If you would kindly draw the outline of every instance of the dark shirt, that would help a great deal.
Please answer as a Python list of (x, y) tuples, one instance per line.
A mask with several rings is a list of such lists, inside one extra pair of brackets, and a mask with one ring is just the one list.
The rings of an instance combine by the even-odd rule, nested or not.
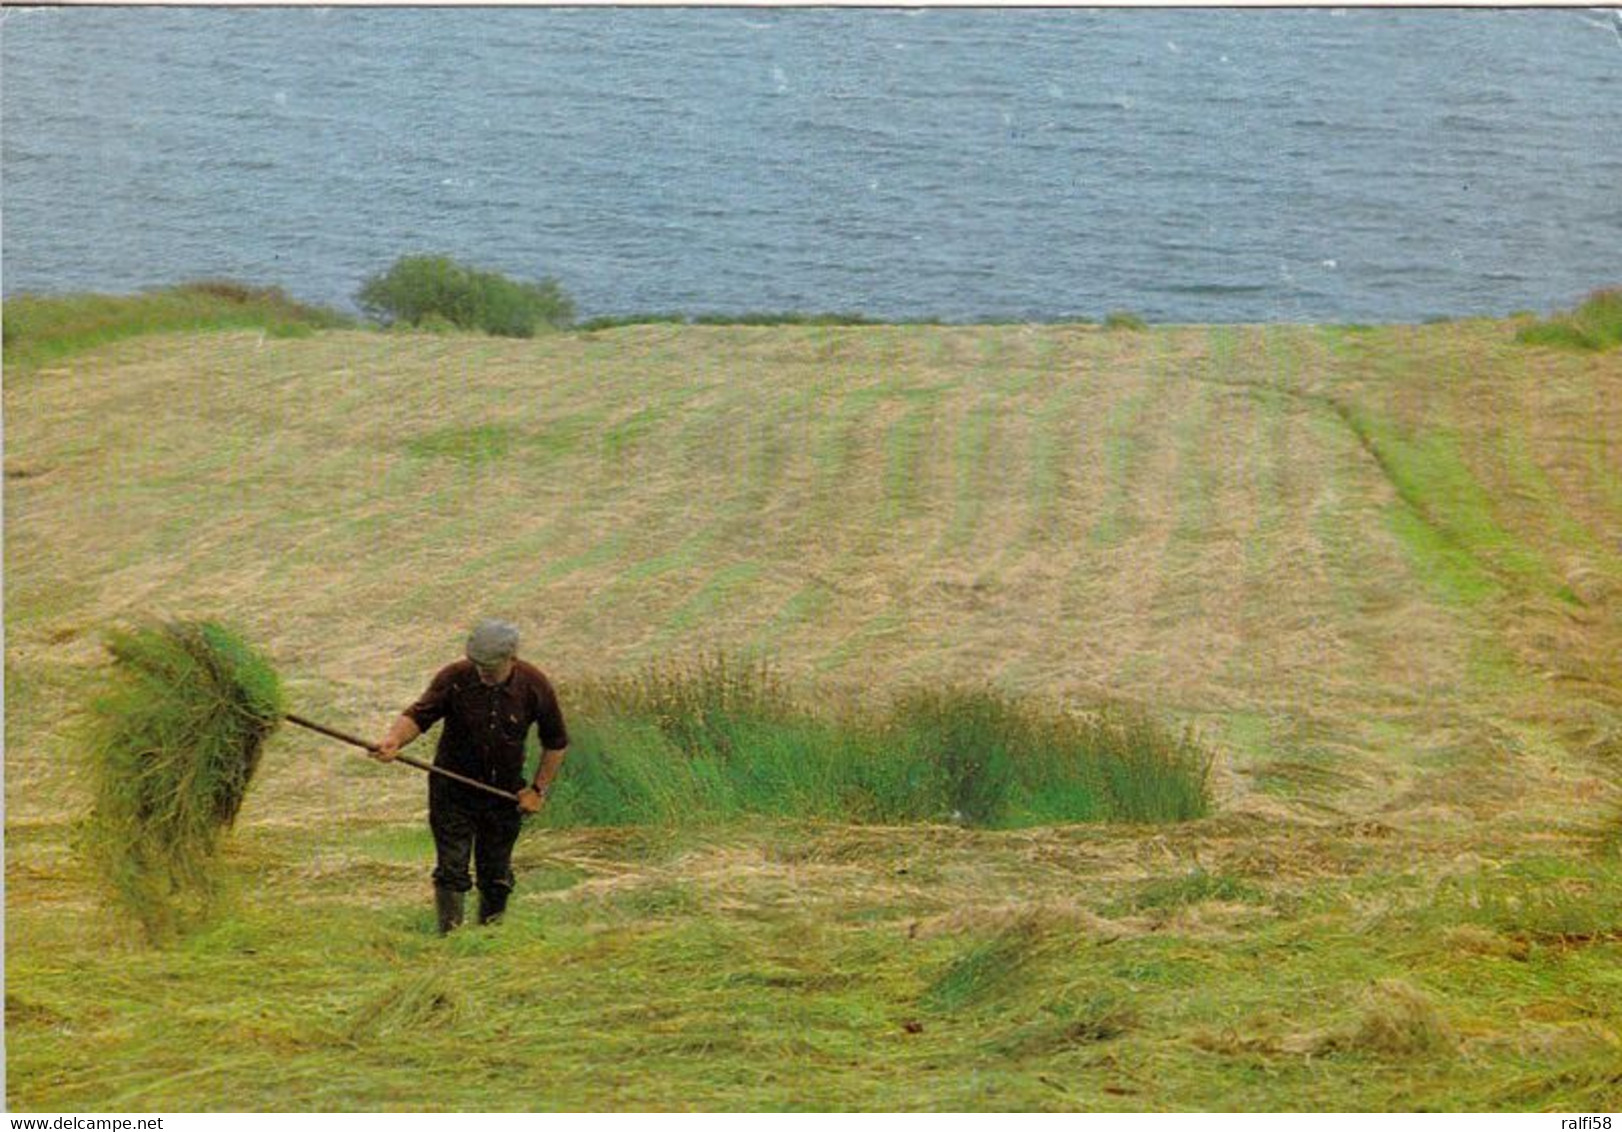
[(471, 661), (464, 658), (441, 669), (421, 697), (403, 712), (424, 732), (437, 721), (444, 720), (434, 764), (512, 792), (527, 786), (523, 776), (525, 736), (531, 724), (536, 725), (543, 748), (560, 751), (568, 746), (568, 735), (554, 690), (546, 676), (534, 665), (515, 659), (510, 677), (499, 685), (484, 685)]

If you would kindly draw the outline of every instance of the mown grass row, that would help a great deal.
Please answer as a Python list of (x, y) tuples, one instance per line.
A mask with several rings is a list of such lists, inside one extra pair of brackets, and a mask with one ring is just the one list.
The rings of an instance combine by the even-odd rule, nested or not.
[(1191, 732), (1174, 730), (1144, 714), (1108, 708), (1083, 715), (987, 688), (931, 688), (901, 692), (883, 707), (817, 710), (798, 701), (764, 665), (719, 659), (666, 667), (581, 688), (567, 773), (559, 781), (545, 820), (554, 826), (672, 824), (758, 815), (884, 823), (945, 820), (987, 828), (1102, 821), (1162, 822), (1195, 819), (1208, 812), (1210, 756)]

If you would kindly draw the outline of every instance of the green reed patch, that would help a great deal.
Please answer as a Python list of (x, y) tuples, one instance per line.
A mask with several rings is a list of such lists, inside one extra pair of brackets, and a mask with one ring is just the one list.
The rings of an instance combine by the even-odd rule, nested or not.
[(278, 678), (266, 660), (232, 631), (214, 622), (176, 620), (109, 632), (107, 644), (114, 660), (106, 687), (89, 704), (84, 747), (94, 787), (94, 802), (81, 843), (125, 908), (137, 916), (149, 935), (161, 935), (205, 908), (214, 891), (212, 867), (220, 836), (235, 820), (260, 759), (263, 744), (282, 717), (283, 697)]
[(950, 821), (987, 828), (1088, 821), (1164, 822), (1193, 819), (1207, 813), (1210, 756), (1191, 732), (1178, 732), (1145, 714), (1112, 707), (1086, 714), (980, 687), (902, 691), (884, 707), (840, 710), (801, 701), (764, 665), (716, 657), (685, 666), (669, 665), (579, 688), (568, 771), (560, 778), (544, 820), (560, 826), (687, 822), (755, 815), (873, 822)]

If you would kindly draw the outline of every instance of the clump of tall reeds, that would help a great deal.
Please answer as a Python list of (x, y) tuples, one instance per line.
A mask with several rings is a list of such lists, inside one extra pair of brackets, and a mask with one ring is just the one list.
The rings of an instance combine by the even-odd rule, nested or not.
[(1177, 821), (1203, 816), (1207, 809), (1209, 756), (1191, 732), (1174, 730), (1146, 714), (1113, 708), (1082, 715), (1052, 704), (987, 688), (946, 687), (902, 692), (881, 708), (830, 705), (797, 699), (766, 665), (717, 657), (686, 666), (668, 665), (575, 689), (574, 732), (567, 771), (559, 780), (544, 820), (557, 825), (623, 825), (723, 819), (751, 814), (866, 822), (950, 821), (985, 827), (1089, 821)]
[(175, 620), (110, 631), (106, 644), (114, 659), (107, 686), (90, 702), (85, 743), (94, 789), (94, 802), (82, 842), (113, 893), (152, 936), (164, 934), (204, 908), (215, 891), (212, 866), (221, 834), (234, 823), (261, 757), (263, 744), (283, 716), (281, 683), (267, 660), (228, 628), (210, 621)]
[(995, 688), (951, 687), (904, 693), (894, 704), (882, 730), (938, 771), (953, 817), (968, 824), (985, 826), (1050, 822), (1186, 820), (1204, 815), (1208, 805), (1206, 784), (1210, 759), (1191, 730), (1176, 731), (1144, 712), (1110, 704), (1088, 713), (1071, 712), (1035, 697), (1018, 697)]

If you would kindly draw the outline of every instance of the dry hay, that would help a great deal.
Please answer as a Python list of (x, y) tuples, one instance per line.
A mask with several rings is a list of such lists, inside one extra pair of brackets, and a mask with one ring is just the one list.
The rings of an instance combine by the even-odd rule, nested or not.
[(1070, 940), (1111, 941), (1142, 932), (1126, 922), (1106, 919), (1074, 901), (1041, 901), (1037, 902), (1011, 902), (992, 905), (960, 905), (945, 913), (916, 920), (908, 928), (909, 937), (923, 940), (938, 937), (1011, 936)]
[(411, 1041), (427, 1032), (453, 1025), (466, 1011), (466, 999), (447, 972), (440, 968), (420, 971), (407, 971), (388, 981), (382, 990), (360, 1003), (346, 1021), (341, 1031), (343, 1040), (357, 1043), (368, 1042)]
[(1459, 1050), (1459, 1036), (1442, 1012), (1424, 992), (1402, 979), (1381, 979), (1365, 993), (1360, 1019), (1354, 1028), (1327, 1036), (1320, 1045), (1319, 1052), (1347, 1051), (1390, 1057), (1408, 1057), (1417, 1055), (1450, 1056)]

